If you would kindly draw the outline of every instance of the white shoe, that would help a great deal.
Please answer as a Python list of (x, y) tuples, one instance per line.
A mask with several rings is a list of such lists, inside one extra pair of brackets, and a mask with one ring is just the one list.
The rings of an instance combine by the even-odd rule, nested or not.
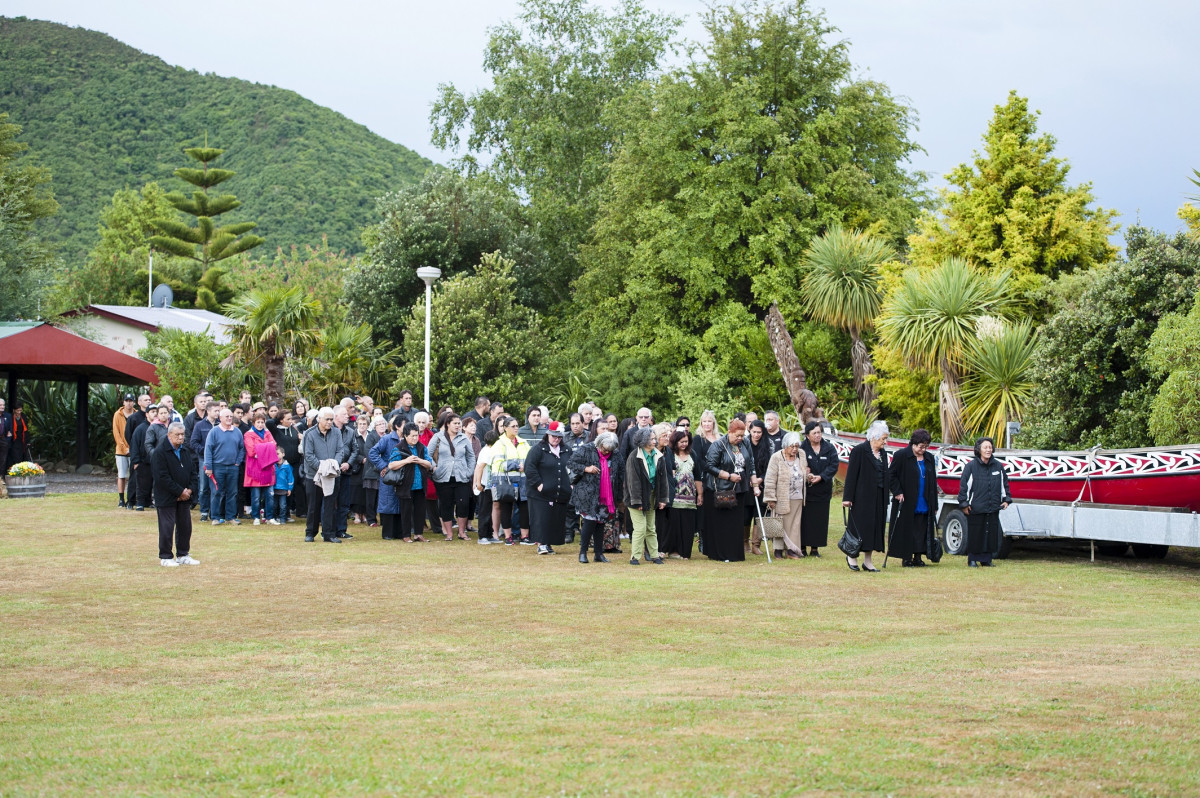
[(260, 519), (256, 518), (253, 521), (253, 525), (260, 525), (261, 522)]
[(542, 555), (546, 555), (551, 553), (549, 547), (545, 545), (539, 545), (537, 554)]
[(279, 520), (272, 518), (266, 522), (272, 525), (281, 525), (281, 522)]
[(479, 545), (491, 545), (494, 541), (490, 538), (485, 537), (479, 539), (478, 542)]
[(177, 567), (181, 564), (174, 559), (160, 559), (160, 565), (166, 567)]
[(201, 563), (197, 560), (196, 560), (189, 555), (185, 555), (177, 558), (177, 564), (182, 565), (196, 566)]

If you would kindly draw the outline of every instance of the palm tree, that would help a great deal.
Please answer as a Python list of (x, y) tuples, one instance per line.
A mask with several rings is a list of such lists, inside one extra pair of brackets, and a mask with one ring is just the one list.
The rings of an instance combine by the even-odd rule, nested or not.
[(947, 443), (960, 443), (965, 433), (960, 383), (966, 366), (966, 349), (977, 338), (976, 327), (980, 316), (1008, 317), (1014, 310), (1014, 299), (1008, 286), (1011, 273), (1008, 269), (993, 273), (986, 273), (976, 269), (962, 259), (948, 258), (932, 271), (910, 270), (905, 273), (901, 286), (886, 302), (878, 325), (884, 340), (899, 351), (908, 361), (919, 367), (939, 369), (943, 378), (938, 392), (943, 437)]
[(400, 347), (384, 349), (375, 345), (372, 338), (372, 327), (368, 324), (355, 325), (347, 322), (334, 322), (320, 332), (314, 355), (308, 363), (307, 393), (325, 404), (333, 404), (340, 397), (359, 391), (377, 396), (388, 391), (396, 377), (396, 361), (400, 352)]
[(1007, 421), (1020, 419), (1023, 406), (1032, 394), (1035, 386), (1032, 371), (1036, 340), (1030, 322), (1024, 321), (1015, 325), (1006, 325), (995, 335), (981, 335), (967, 346), (964, 357), (971, 374), (963, 383), (962, 390), (966, 421), (970, 428), (980, 430), (999, 441), (1003, 440)]
[(240, 323), (232, 330), (234, 348), (230, 358), (237, 358), (247, 365), (261, 359), (264, 370), (264, 399), (268, 402), (281, 402), (284, 398), (284, 364), (289, 357), (303, 356), (317, 342), (317, 328), (322, 304), (297, 285), (289, 288), (252, 291), (236, 299), (229, 307), (228, 314)]
[(853, 340), (851, 354), (854, 385), (860, 401), (868, 411), (873, 411), (876, 394), (870, 377), (875, 373), (870, 354), (862, 338), (863, 331), (873, 326), (881, 308), (882, 300), (878, 266), (893, 257), (892, 249), (884, 242), (858, 230), (848, 231), (835, 224), (813, 242), (805, 254), (805, 270), (802, 282), (801, 301), (807, 313), (814, 319), (845, 330)]

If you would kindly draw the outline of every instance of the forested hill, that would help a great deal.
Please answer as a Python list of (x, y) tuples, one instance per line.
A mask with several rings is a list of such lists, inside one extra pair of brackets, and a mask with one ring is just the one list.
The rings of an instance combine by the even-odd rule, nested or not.
[(80, 262), (96, 239), (99, 213), (115, 191), (156, 181), (169, 191), (189, 188), (172, 173), (186, 161), (182, 148), (207, 143), (228, 151), (215, 165), (238, 172), (225, 186), (243, 202), (242, 208), (224, 218), (256, 220), (267, 247), (318, 242), (327, 233), (331, 247), (359, 251), (361, 228), (375, 219), (374, 200), (383, 193), (416, 182), (432, 162), (289, 90), (177, 68), (98, 32), (36, 20), (0, 17), (0, 111), (7, 111), (40, 163), (51, 170), (53, 190), (62, 210), (47, 227), (69, 266)]

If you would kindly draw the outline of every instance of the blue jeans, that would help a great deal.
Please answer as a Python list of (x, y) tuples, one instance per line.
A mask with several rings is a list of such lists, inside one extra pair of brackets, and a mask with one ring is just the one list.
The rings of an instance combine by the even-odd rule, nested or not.
[(256, 520), (260, 518), (260, 510), (266, 518), (272, 518), (273, 491), (273, 487), (250, 487), (251, 509), (251, 518)]
[(212, 491), (211, 508), (210, 516), (211, 520), (219, 520), (232, 521), (236, 516), (238, 509), (237, 505), (238, 493), (238, 464), (231, 465), (212, 465), (213, 476), (217, 483), (216, 489)]
[[(288, 505), (289, 497), (285, 494), (279, 494), (272, 497), (274, 501), (275, 505), (274, 519), (284, 523), (288, 518)], [(268, 518), (272, 517), (269, 513)]]
[(210, 512), (211, 500), (211, 484), (206, 474), (201, 473), (198, 479), (197, 502), (203, 514), (207, 516)]

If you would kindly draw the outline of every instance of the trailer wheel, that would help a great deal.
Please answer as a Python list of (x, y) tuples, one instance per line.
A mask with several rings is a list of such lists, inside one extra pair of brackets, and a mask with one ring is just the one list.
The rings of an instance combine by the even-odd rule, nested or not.
[(952, 555), (961, 555), (965, 551), (967, 532), (967, 519), (964, 513), (957, 508), (947, 513), (943, 521), (943, 540), (946, 553)]
[(1164, 559), (1168, 552), (1168, 546), (1159, 544), (1148, 544), (1134, 543), (1132, 546), (1134, 556), (1138, 559)]
[(1003, 535), (1001, 537), (999, 549), (994, 554), (994, 559), (1006, 559), (1010, 556), (1013, 543), (1013, 538)]

